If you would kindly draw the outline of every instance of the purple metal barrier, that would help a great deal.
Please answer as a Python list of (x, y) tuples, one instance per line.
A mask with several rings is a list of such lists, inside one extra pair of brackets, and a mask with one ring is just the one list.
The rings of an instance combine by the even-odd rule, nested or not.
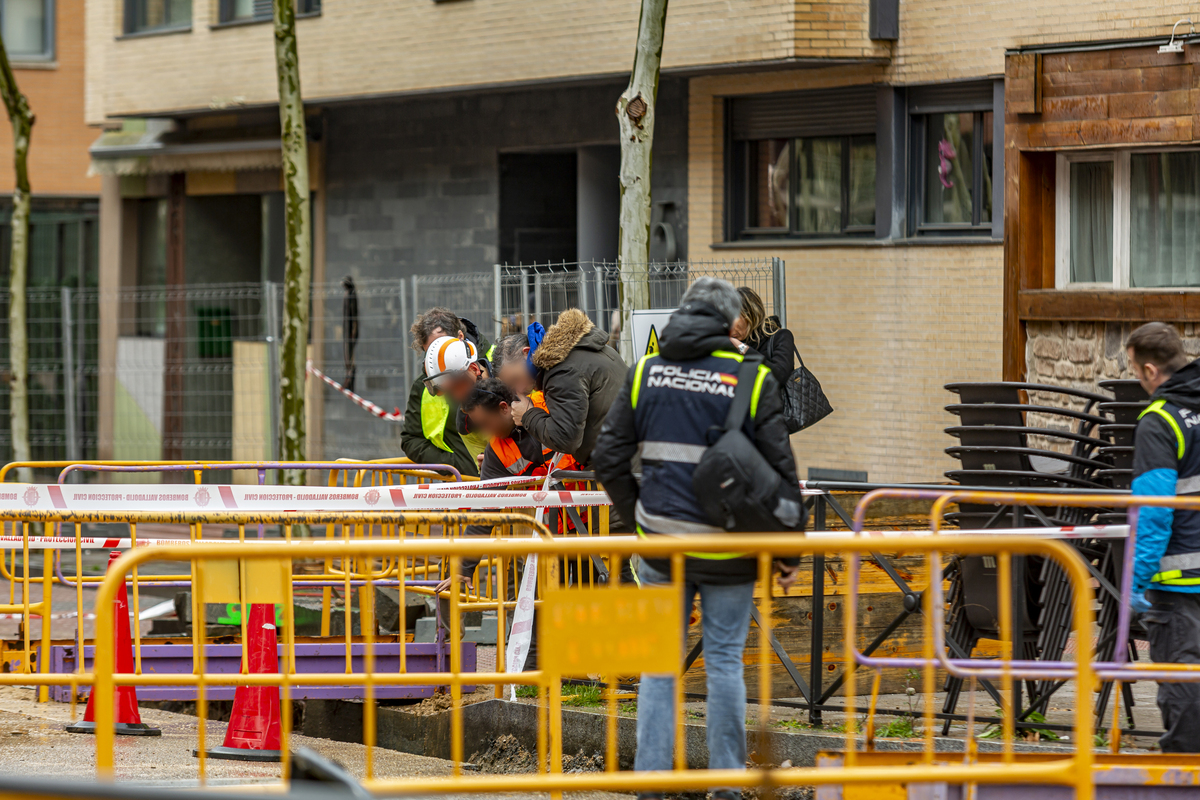
[[(1200, 682), (1200, 671), (1193, 665), (1177, 664), (1129, 663), (1125, 657), (1131, 616), (1129, 602), (1132, 590), (1132, 569), (1136, 539), (1137, 514), (1140, 507), (1159, 507), (1200, 510), (1200, 497), (1138, 497), (1125, 495), (1059, 494), (1041, 494), (1034, 492), (1010, 492), (921, 489), (877, 489), (864, 496), (854, 512), (852, 532), (856, 536), (863, 532), (867, 506), (876, 500), (887, 498), (935, 501), (930, 517), (933, 533), (938, 534), (946, 506), (957, 501), (987, 502), (1008, 505), (1050, 505), (1080, 507), (1106, 506), (1129, 509), (1130, 533), (1123, 562), (1116, 646), (1117, 660), (1093, 665), (1102, 681), (1130, 681), (1145, 680)], [(1006, 675), (1014, 678), (1048, 680), (1067, 680), (1075, 677), (1077, 669), (1075, 661), (1010, 660), (1008, 669), (996, 667), (992, 659), (955, 659), (947, 657), (944, 630), (944, 595), (940, 580), (931, 580), (929, 585), (935, 636), (934, 658), (884, 658), (863, 655), (855, 646), (853, 663), (870, 669), (939, 667), (959, 678), (1000, 679)], [(858, 595), (859, 558), (855, 553), (849, 560), (848, 610), (856, 608)], [(929, 563), (940, 562), (940, 552), (929, 553)], [(1082, 643), (1078, 643), (1080, 659), (1086, 656)]]
[[(296, 645), (296, 673), (343, 673), (346, 669), (345, 642), (327, 643), (300, 643)], [(160, 674), (191, 674), (194, 668), (192, 646), (176, 644), (143, 644), (141, 654), (144, 672)], [(443, 663), (450, 650), (447, 643), (405, 643), (405, 655), (408, 671), (444, 671)], [(241, 671), (241, 644), (210, 644), (205, 646), (205, 663), (208, 673), (237, 674)], [(363, 699), (363, 686), (296, 686), (291, 689), (293, 699)], [(374, 686), (375, 699), (418, 699), (433, 696), (437, 683), (422, 685)], [(195, 700), (195, 686), (144, 686), (137, 689), (141, 700)], [(78, 670), (75, 645), (55, 645), (50, 648), (50, 672), (58, 675)], [(374, 647), (375, 669), (386, 669), (390, 659), (399, 671), (401, 645), (397, 643), (376, 643)], [(472, 642), (462, 642), (461, 650), (463, 671), (474, 671), (476, 666), (476, 645)], [(354, 673), (362, 673), (367, 644), (351, 644), (351, 668)], [(205, 692), (210, 700), (232, 700), (236, 688), (232, 686), (209, 686)], [(70, 702), (70, 686), (53, 686), (50, 691), (51, 700)], [(84, 649), (84, 672), (92, 669), (94, 647), (88, 644)], [(278, 644), (280, 662), (286, 657), (284, 644)], [(463, 692), (475, 691), (473, 686), (464, 686)]]

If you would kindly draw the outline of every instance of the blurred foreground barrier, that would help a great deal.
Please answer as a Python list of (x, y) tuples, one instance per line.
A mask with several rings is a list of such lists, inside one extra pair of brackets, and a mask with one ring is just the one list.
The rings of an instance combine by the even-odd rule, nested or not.
[[(961, 551), (942, 523), (951, 504), (966, 503), (1023, 509), (1033, 524), (1040, 525), (1047, 516), (1041, 509), (1084, 509), (1085, 516), (1108, 517), (1110, 508), (1128, 511), (1128, 526), (1080, 526), (1077, 537), (1074, 529), (1044, 531), (1041, 535), (1067, 538), (1097, 587), (1098, 629), (1087, 641), (1097, 654), (1093, 669), (1102, 683), (1094, 714), (1101, 719), (1110, 694), (1116, 693), (1110, 739), (1115, 754), (1121, 740), (1120, 700), (1125, 699), (1128, 729), (1135, 729), (1128, 683), (1143, 679), (1164, 682), (1200, 682), (1200, 665), (1139, 662), (1131, 638), (1145, 636), (1133, 618), (1130, 606), (1138, 513), (1143, 506), (1200, 510), (1200, 496), (1149, 497), (1087, 492), (1002, 492), (967, 489), (885, 489), (868, 492), (855, 511), (854, 529), (861, 532), (869, 505), (881, 499), (931, 500), (930, 532), (944, 541), (958, 575), (947, 597), (939, 580), (918, 596), (925, 614), (935, 619), (937, 660), (949, 675), (944, 716), (948, 720), (964, 681), (980, 686), (999, 703), (1003, 692), (1017, 709), (1017, 724), (1046, 711), (1051, 695), (1077, 675), (1076, 662), (1066, 657), (1071, 636), (1067, 620), (1077, 590), (1055, 564), (977, 557)], [(1025, 652), (1001, 666), (992, 659), (972, 657), (973, 643), (981, 637), (1007, 639), (998, 629), (1007, 626)], [(854, 664), (872, 669), (909, 668), (921, 662), (917, 659), (876, 657), (869, 650), (854, 653)], [(1021, 682), (1029, 688), (1029, 701), (1021, 708)], [(1075, 633), (1075, 647), (1085, 645)], [(925, 709), (930, 722), (932, 709)]]
[[(97, 593), (97, 654), (94, 674), (73, 675), (71, 681), (95, 684), (98, 776), (113, 774), (113, 685), (153, 686), (171, 682), (195, 686), (198, 702), (198, 750), (205, 750), (207, 693), (211, 687), (244, 685), (279, 686), (283, 698), (282, 749), (286, 752), (291, 731), (290, 700), (299, 687), (347, 683), (363, 686), (363, 741), (367, 746), (366, 787), (376, 794), (599, 790), (612, 791), (696, 791), (715, 786), (755, 788), (836, 784), (906, 784), (939, 781), (979, 785), (1015, 783), (1070, 786), (1082, 800), (1092, 798), (1093, 751), (1086, 746), (1039, 763), (962, 761), (952, 764), (936, 763), (931, 734), (916, 764), (874, 766), (858, 763), (859, 731), (847, 724), (843, 767), (835, 769), (761, 767), (742, 772), (686, 769), (682, 703), (676, 702), (676, 770), (659, 773), (618, 772), (616, 678), (644, 670), (680, 674), (683, 610), (680, 606), (685, 552), (742, 553), (758, 561), (760, 585), (770, 584), (773, 558), (821, 553), (845, 554), (852, 562), (876, 545), (871, 540), (851, 537), (810, 539), (797, 535), (756, 535), (634, 538), (626, 537), (550, 538), (542, 528), (540, 538), (298, 541), (252, 541), (204, 545), (160, 545), (132, 550), (116, 562)], [(296, 674), (292, 619), (286, 619), (280, 673), (253, 675), (213, 674), (206, 669), (198, 640), (196, 669), (189, 675), (114, 674), (111, 601), (125, 574), (153, 559), (193, 562), (195, 603), (236, 595), (239, 602), (277, 602), (289, 610), (291, 562), (298, 559), (409, 560), (434, 557), (446, 560), (453, 574), (463, 559), (490, 555), (501, 567), (532, 553), (551, 560), (607, 556), (612, 566), (635, 555), (669, 559), (673, 565), (673, 586), (643, 591), (613, 582), (602, 588), (546, 584), (542, 586), (541, 671), (518, 673), (465, 671), (459, 649), (461, 596), (449, 595), (450, 663), (448, 673), (414, 673), (392, 659), (380, 660), (368, 632), (363, 672), (343, 675)], [(450, 749), (456, 766), (454, 778), (383, 779), (374, 775), (375, 699), (379, 687), (428, 682), (450, 687)], [(464, 735), (462, 705), (464, 686), (515, 684), (532, 685), (541, 701), (537, 775), (462, 775)], [(962, 536), (953, 539), (954, 552), (993, 556), (1005, 562), (1018, 555), (1043, 557), (1059, 565), (1073, 587), (1071, 626), (1080, 644), (1072, 675), (1079, 696), (1090, 696), (1096, 682), (1087, 638), (1093, 623), (1087, 568), (1067, 543), (1033, 538)], [(563, 679), (601, 675), (608, 708), (605, 772), (563, 774), (561, 687)], [(758, 662), (759, 756), (769, 765), (770, 684), (771, 652), (762, 642)], [(347, 523), (346, 515), (225, 512), (241, 524)], [(933, 707), (932, 674), (945, 666), (945, 653), (938, 653), (935, 616), (924, 616), (924, 704)], [(928, 575), (940, 574), (943, 540), (930, 536), (896, 538), (896, 547), (925, 556)], [(1089, 743), (1092, 733), (1091, 709), (1078, 703), (1073, 716), (1073, 740)], [(409, 525), (425, 515), (378, 513), (359, 515), (359, 524)], [(847, 675), (844, 713), (849, 721), (858, 717), (854, 672)], [(855, 607), (847, 604), (845, 649), (848, 661), (854, 658)], [(760, 639), (772, 636), (771, 603), (759, 602)], [(1016, 673), (1009, 641), (1001, 660), (988, 665), (1010, 675)], [(180, 521), (207, 522), (204, 513), (186, 512)], [(1005, 730), (1011, 751), (1013, 720), (1007, 707)], [(0, 683), (29, 682), (29, 676), (0, 676)], [(503, 621), (504, 603), (496, 604)]]

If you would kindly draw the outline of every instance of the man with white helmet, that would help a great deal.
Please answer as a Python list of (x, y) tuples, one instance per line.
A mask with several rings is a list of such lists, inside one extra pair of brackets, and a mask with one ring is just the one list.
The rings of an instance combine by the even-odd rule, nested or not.
[[(426, 388), (433, 395), (447, 395), (457, 406), (466, 399), (478, 381), (492, 377), (491, 365), (472, 341), (444, 335), (434, 340), (426, 351), (424, 366)], [(457, 431), (475, 458), (482, 455), (490, 439), (483, 433), (472, 430), (469, 418), (457, 407), (455, 422)]]
[[(478, 476), (478, 455), (484, 445), (473, 441), (474, 453), (456, 429), (457, 407), (447, 396), (431, 393), (426, 386), (423, 368), (410, 389), (401, 436), (404, 454), (417, 463), (446, 464), (455, 467), (464, 475)], [(434, 340), (448, 336), (469, 340), (489, 359), (493, 348), (472, 322), (445, 308), (435, 307), (420, 315), (410, 327), (411, 347), (423, 356)]]

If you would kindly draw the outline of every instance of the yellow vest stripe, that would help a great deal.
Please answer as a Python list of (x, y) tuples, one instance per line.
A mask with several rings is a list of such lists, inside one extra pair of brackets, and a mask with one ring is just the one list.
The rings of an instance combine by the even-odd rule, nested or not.
[(1139, 420), (1147, 414), (1151, 413), (1155, 413), (1161, 416), (1169, 425), (1176, 435), (1177, 441), (1177, 458), (1182, 461), (1185, 451), (1185, 437), (1175, 418), (1164, 408), (1166, 401), (1161, 399), (1152, 403), (1138, 415)]
[(644, 366), (646, 361), (653, 356), (643, 356), (638, 362), (635, 372), (631, 393), (631, 406), (636, 409), (638, 401)]

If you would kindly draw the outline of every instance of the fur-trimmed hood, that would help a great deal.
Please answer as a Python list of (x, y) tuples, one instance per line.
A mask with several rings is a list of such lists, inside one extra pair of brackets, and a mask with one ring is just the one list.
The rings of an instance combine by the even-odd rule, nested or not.
[(562, 363), (576, 347), (599, 352), (607, 345), (608, 335), (597, 329), (584, 312), (578, 309), (569, 309), (561, 313), (557, 321), (546, 333), (532, 360), (535, 367), (544, 370), (550, 369)]

